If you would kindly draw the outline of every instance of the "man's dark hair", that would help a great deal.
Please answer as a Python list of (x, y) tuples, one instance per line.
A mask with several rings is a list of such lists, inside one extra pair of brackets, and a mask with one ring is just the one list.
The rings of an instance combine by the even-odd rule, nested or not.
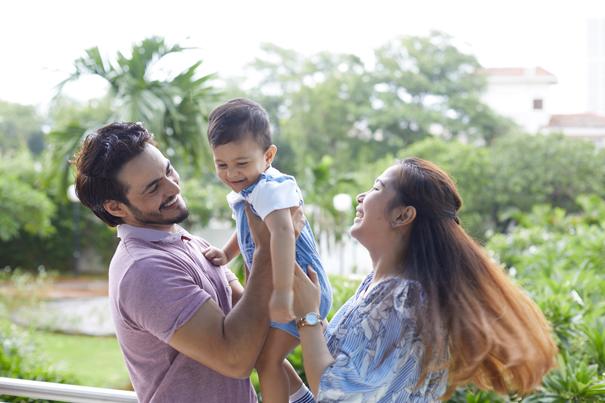
[(114, 200), (129, 204), (126, 194), (128, 189), (126, 185), (119, 182), (116, 177), (123, 166), (142, 152), (147, 144), (154, 144), (153, 137), (140, 123), (116, 122), (105, 126), (88, 135), (84, 141), (80, 151), (75, 155), (74, 163), (76, 170), (75, 190), (79, 200), (104, 222), (112, 227), (122, 223), (122, 219), (108, 213), (102, 204), (109, 200)]
[(263, 151), (267, 150), (272, 143), (270, 125), (267, 112), (257, 103), (248, 99), (239, 98), (230, 100), (214, 109), (209, 115), (208, 132), (208, 140), (212, 148), (217, 146), (240, 140), (246, 136), (251, 136), (261, 147)]

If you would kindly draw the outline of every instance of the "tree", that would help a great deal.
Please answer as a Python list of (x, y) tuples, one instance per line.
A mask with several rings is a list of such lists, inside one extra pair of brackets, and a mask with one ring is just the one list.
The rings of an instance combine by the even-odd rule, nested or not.
[(3, 154), (0, 159), (0, 241), (8, 241), (16, 237), (23, 232), (31, 235), (46, 236), (53, 232), (53, 228), (51, 224), (51, 219), (55, 212), (55, 206), (43, 191), (36, 186), (38, 174), (29, 153), (21, 152), (15, 155)]
[(480, 65), (473, 55), (463, 53), (455, 47), (448, 35), (438, 32), (433, 32), (427, 37), (408, 36), (390, 42), (375, 51), (374, 92), (372, 103), (375, 112), (370, 117), (370, 126), (373, 131), (379, 132), (385, 146), (396, 149), (421, 139), (434, 135), (446, 138), (461, 137), (468, 140), (490, 142), (496, 137), (509, 129), (509, 123), (503, 118), (499, 117), (486, 105), (480, 101), (480, 95), (485, 86), (484, 77), (479, 73)]
[[(59, 92), (66, 83), (74, 81), (85, 75), (94, 75), (102, 78), (108, 83), (111, 102), (111, 120), (140, 121), (154, 134), (156, 139), (169, 155), (178, 155), (184, 164), (188, 162), (199, 169), (210, 161), (207, 147), (202, 140), (208, 103), (214, 95), (213, 90), (209, 83), (213, 75), (199, 75), (199, 68), (203, 61), (198, 61), (174, 76), (157, 79), (154, 67), (167, 56), (187, 50), (179, 45), (169, 46), (161, 37), (151, 37), (133, 46), (130, 56), (118, 53), (115, 60), (104, 59), (97, 47), (86, 50), (85, 55), (75, 61), (73, 73), (59, 85)], [(64, 143), (68, 142), (74, 146), (63, 150), (71, 155), (79, 143), (70, 141), (75, 132), (61, 127), (54, 131), (56, 140)], [(73, 128), (82, 124), (76, 123), (65, 126)], [(84, 136), (84, 129), (79, 135)]]
[(371, 91), (371, 86), (362, 60), (353, 54), (332, 54), (324, 52), (308, 57), (291, 50), (272, 45), (265, 44), (262, 49), (264, 53), (263, 57), (256, 59), (252, 66), (260, 76), (259, 90), (251, 92), (258, 101), (267, 106), (274, 123), (276, 143), (291, 153), (287, 158), (278, 159), (275, 163), (291, 173), (304, 171), (307, 165), (319, 164), (324, 155), (330, 155), (343, 171), (353, 167), (352, 163), (356, 159), (356, 153), (361, 148), (357, 146), (360, 141), (365, 142), (358, 130), (365, 118), (363, 114), (368, 110)]
[(506, 223), (516, 211), (527, 212), (536, 204), (548, 204), (573, 212), (578, 211), (579, 207), (576, 203), (577, 196), (581, 194), (594, 194), (605, 198), (605, 151), (598, 150), (591, 142), (567, 138), (560, 134), (550, 135), (525, 135), (507, 136), (497, 140), (491, 148), (491, 158), (493, 166), (493, 192), (495, 209), (499, 212), (498, 222)]
[(39, 154), (42, 150), (44, 146), (44, 138), (42, 128), (43, 124), (43, 120), (34, 107), (29, 105), (22, 105), (4, 101), (0, 101), (0, 151), (16, 150), (28, 147), (32, 153)]

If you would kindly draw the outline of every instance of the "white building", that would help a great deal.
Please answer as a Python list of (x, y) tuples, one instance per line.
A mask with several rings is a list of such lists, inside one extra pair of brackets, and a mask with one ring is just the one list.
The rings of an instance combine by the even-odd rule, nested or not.
[(548, 133), (563, 132), (567, 137), (587, 140), (591, 141), (601, 148), (605, 147), (605, 116), (598, 115), (593, 113), (584, 113), (580, 114), (562, 114), (552, 115), (548, 125), (543, 130), (544, 133)]
[(588, 95), (588, 108), (589, 112), (605, 115), (605, 19), (592, 19), (588, 21), (587, 37), (588, 53), (587, 57), (588, 67), (587, 93)]
[(487, 68), (483, 70), (487, 80), (487, 88), (482, 100), (497, 112), (513, 120), (529, 133), (535, 133), (548, 124), (550, 119), (548, 108), (548, 102), (550, 86), (557, 83), (556, 77), (541, 67), (533, 68)]

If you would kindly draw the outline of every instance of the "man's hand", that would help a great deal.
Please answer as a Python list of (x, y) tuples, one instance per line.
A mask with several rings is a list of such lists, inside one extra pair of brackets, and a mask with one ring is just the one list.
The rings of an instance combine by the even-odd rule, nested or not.
[(203, 255), (214, 265), (219, 266), (225, 265), (229, 262), (229, 258), (223, 250), (212, 246), (210, 246), (203, 251)]
[(274, 290), (271, 297), (269, 305), (269, 312), (271, 320), (275, 322), (286, 323), (294, 319), (295, 317), (293, 313), (292, 307), (293, 301), (293, 295), (292, 290)]
[(290, 208), (291, 215), (292, 217), (292, 221), (295, 233), (295, 238), (299, 238), (298, 237), (304, 227), (306, 222), (306, 218), (305, 218), (303, 206), (297, 206), (299, 207)]
[(254, 243), (257, 247), (261, 246), (268, 247), (270, 244), (270, 233), (267, 227), (262, 220), (251, 211), (250, 205), (246, 203), (245, 210), (250, 230)]

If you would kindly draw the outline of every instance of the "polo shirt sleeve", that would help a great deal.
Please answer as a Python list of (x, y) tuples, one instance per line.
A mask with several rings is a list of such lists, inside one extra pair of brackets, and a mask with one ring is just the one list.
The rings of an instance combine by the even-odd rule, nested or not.
[(147, 331), (163, 341), (168, 343), (175, 331), (187, 322), (207, 300), (211, 298), (210, 294), (196, 284), (190, 274), (180, 268), (174, 263), (152, 258), (148, 258), (136, 262), (127, 270), (120, 285), (118, 300), (118, 309), (128, 325), (135, 329)]
[(284, 180), (264, 180), (258, 183), (248, 200), (263, 221), (272, 211), (299, 206), (302, 202), (302, 195), (294, 179), (289, 178)]

